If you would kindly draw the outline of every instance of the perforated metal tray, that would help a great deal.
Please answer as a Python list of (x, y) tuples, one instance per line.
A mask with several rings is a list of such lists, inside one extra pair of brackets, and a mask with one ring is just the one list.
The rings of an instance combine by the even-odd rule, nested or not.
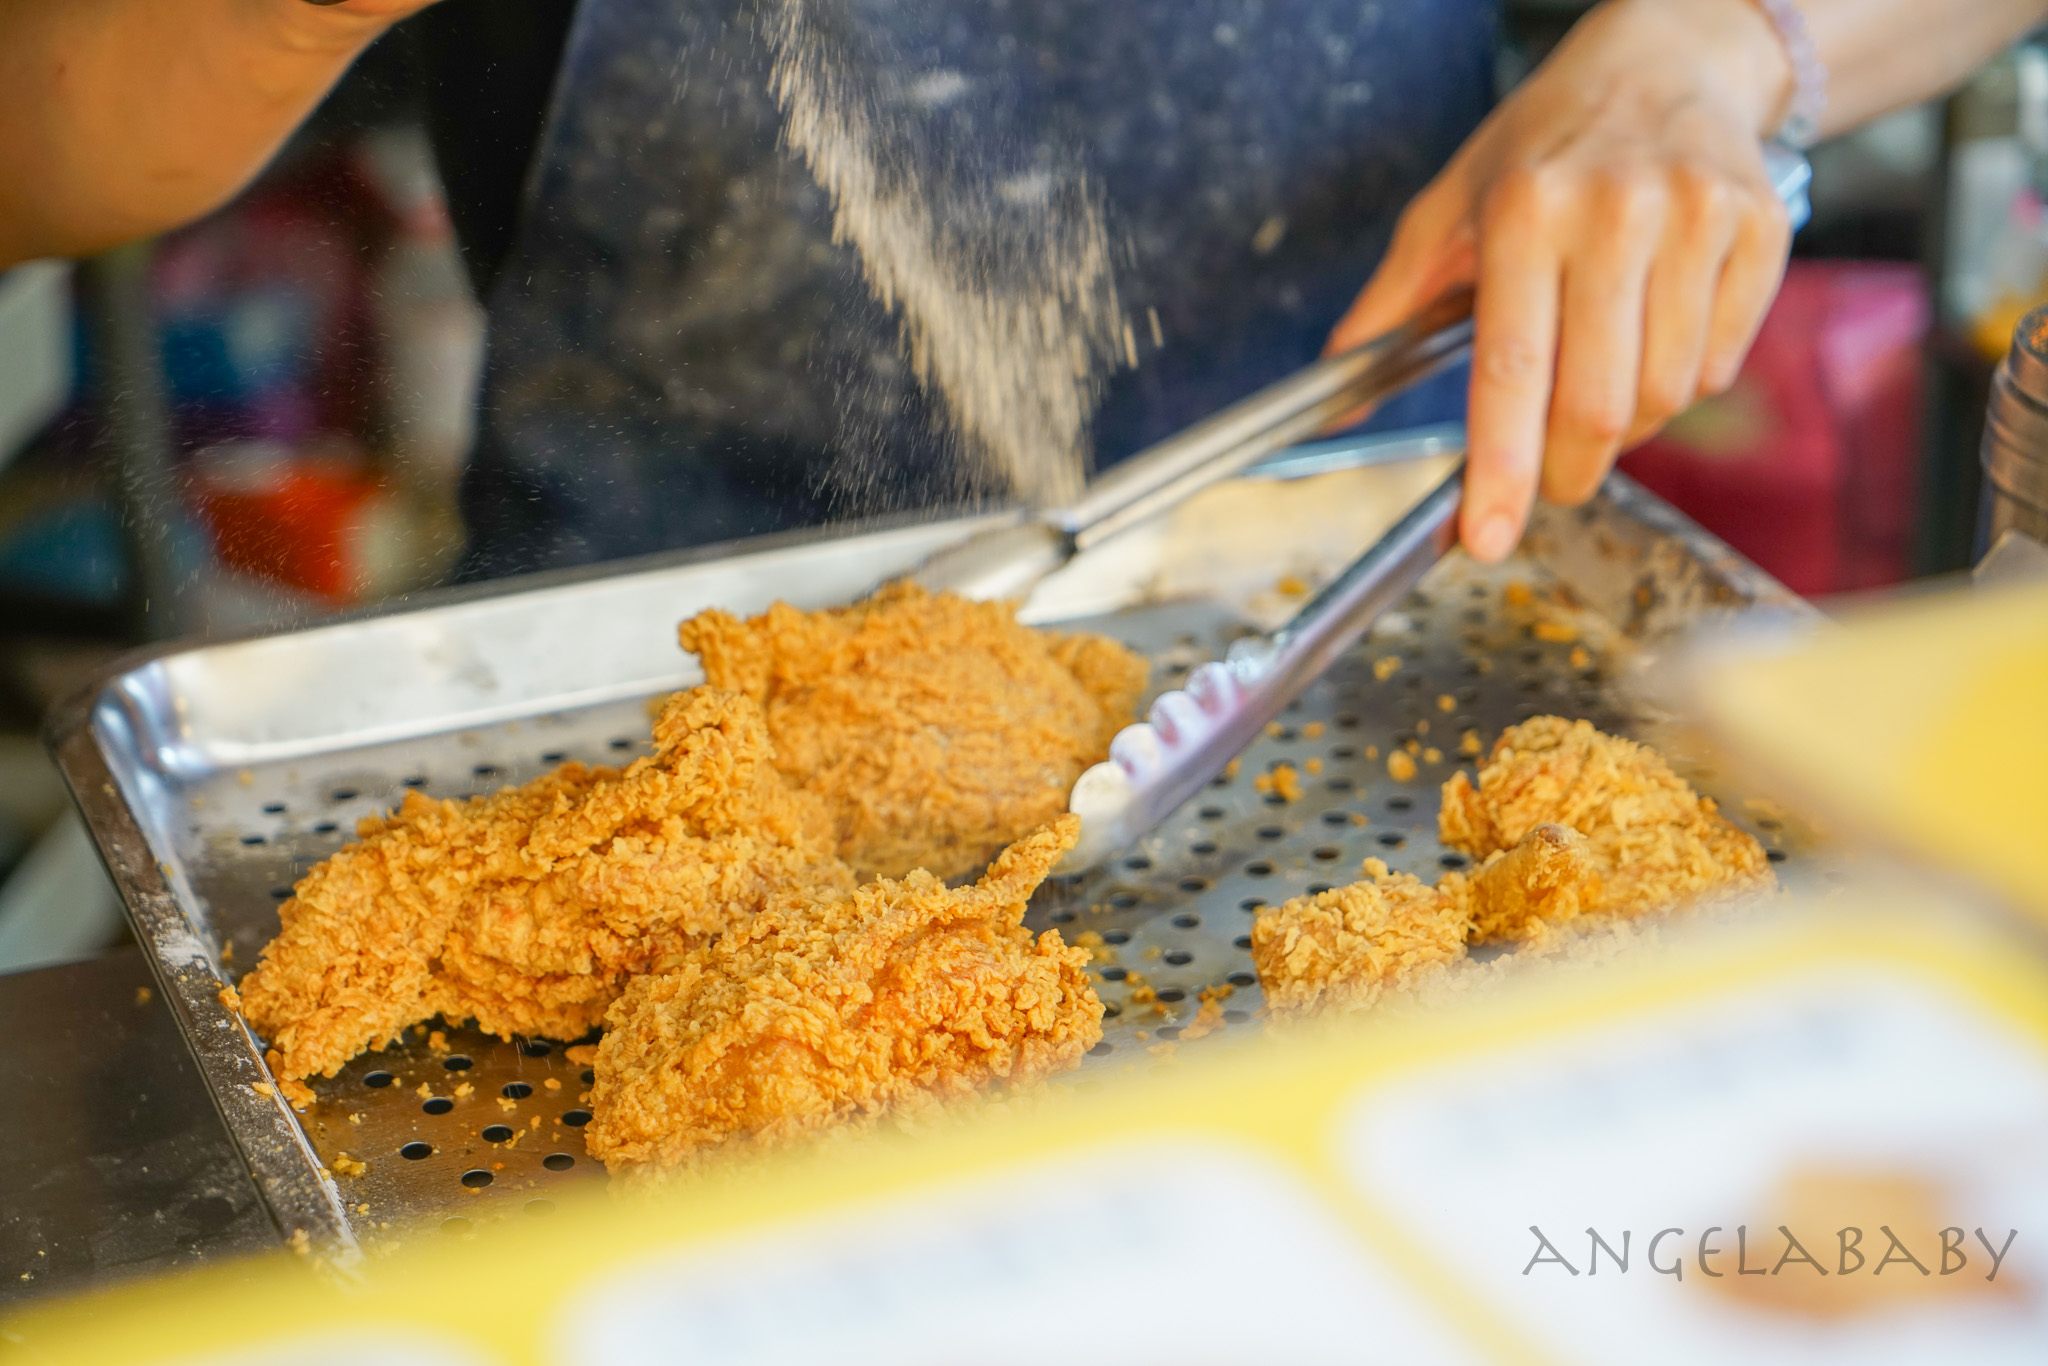
[[(215, 1099), (282, 1231), (344, 1261), (364, 1243), (438, 1220), (452, 1230), (545, 1210), (552, 1192), (597, 1170), (580, 1142), (588, 1074), (564, 1056), (564, 1041), (496, 1039), (450, 1027), (437, 1048), (424, 1029), (314, 1085), (318, 1101), (298, 1116), (270, 1091), (259, 1042), (219, 1001), (221, 987), (254, 964), (292, 882), (408, 789), (459, 797), (528, 778), (567, 758), (616, 762), (646, 751), (648, 698), (699, 681), (694, 662), (674, 647), (673, 623), (706, 605), (753, 612), (779, 597), (810, 607), (847, 601), (980, 523), (967, 521), (761, 543), (445, 597), (414, 608), (257, 640), (167, 649), (123, 664), (54, 713), (49, 736)], [(1367, 855), (1431, 880), (1459, 859), (1435, 839), (1437, 792), (1468, 729), (1487, 742), (1517, 718), (1552, 711), (1639, 735), (1652, 723), (1616, 679), (1701, 618), (1755, 610), (1805, 611), (1794, 597), (1656, 500), (1619, 477), (1587, 509), (1543, 514), (1518, 559), (1490, 572), (1454, 557), (1243, 756), (1241, 764), (1109, 868), (1047, 885), (1030, 920), (1106, 941), (1097, 983), (1111, 1015), (1090, 1066), (1112, 1073), (1180, 1035), (1205, 988), (1227, 987), (1221, 1036), (1251, 1027), (1260, 999), (1245, 938), (1256, 906), (1353, 878)], [(1441, 457), (1408, 465), (1241, 478), (1078, 560), (1034, 594), (1025, 617), (1108, 632), (1149, 654), (1159, 687), (1290, 609), (1288, 576), (1311, 582), (1340, 568), (1441, 475)], [(1529, 610), (1505, 602), (1511, 582), (1534, 587), (1580, 638), (1539, 639)], [(1258, 776), (1285, 761), (1302, 777), (1298, 801), (1260, 790)], [(1782, 832), (1721, 792), (1728, 810), (1782, 856)], [(1386, 756), (1411, 740), (1422, 752), (1414, 781), (1394, 782)]]

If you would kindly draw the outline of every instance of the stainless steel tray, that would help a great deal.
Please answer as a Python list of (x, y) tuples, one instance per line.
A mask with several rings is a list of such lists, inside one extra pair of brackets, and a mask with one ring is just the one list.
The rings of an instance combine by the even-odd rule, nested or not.
[[(437, 1048), (424, 1030), (315, 1084), (318, 1101), (298, 1116), (270, 1091), (260, 1045), (218, 997), (276, 931), (276, 904), (308, 866), (336, 850), (362, 815), (391, 806), (409, 787), (455, 797), (530, 777), (568, 757), (615, 762), (645, 751), (648, 698), (698, 681), (695, 663), (674, 646), (674, 623), (706, 605), (749, 613), (780, 597), (806, 607), (845, 602), (981, 523), (973, 520), (745, 544), (590, 573), (530, 580), (268, 638), (167, 648), (124, 663), (53, 713), (49, 737), (212, 1093), (283, 1233), (343, 1262), (365, 1244), (438, 1216), (451, 1231), (547, 1208), (551, 1190), (594, 1173), (580, 1140), (586, 1076), (553, 1040), (502, 1041), (453, 1028)], [(1243, 756), (1241, 765), (1105, 870), (1048, 885), (1032, 907), (1033, 922), (1100, 934), (1114, 957), (1095, 970), (1112, 1018), (1089, 1066), (1112, 1073), (1177, 1040), (1204, 988), (1229, 987), (1222, 1038), (1248, 1028), (1260, 998), (1247, 951), (1250, 909), (1353, 876), (1368, 854), (1429, 879), (1458, 860), (1435, 839), (1438, 784), (1455, 768), (1459, 733), (1473, 727), (1487, 741), (1516, 718), (1552, 710), (1636, 734), (1651, 722), (1615, 681), (1680, 630), (1710, 617), (1766, 608), (1805, 611), (1792, 595), (1654, 498), (1618, 476), (1588, 508), (1541, 514), (1523, 556), (1493, 571), (1454, 557)], [(1080, 557), (1033, 594), (1026, 619), (1088, 625), (1149, 653), (1159, 687), (1291, 609), (1287, 576), (1311, 581), (1338, 570), (1435, 481), (1449, 458), (1404, 465), (1245, 476)], [(1517, 580), (1554, 595), (1585, 634), (1579, 642), (1538, 638), (1505, 589)], [(1390, 780), (1384, 756), (1411, 737), (1444, 754), (1409, 784)], [(1283, 760), (1297, 766), (1305, 790), (1296, 802), (1259, 790), (1257, 776)], [(1782, 834), (1769, 819), (1750, 827), (1777, 851)]]

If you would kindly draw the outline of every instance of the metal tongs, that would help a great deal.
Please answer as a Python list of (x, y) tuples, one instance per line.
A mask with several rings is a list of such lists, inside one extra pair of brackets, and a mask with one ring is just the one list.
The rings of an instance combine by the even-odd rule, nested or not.
[[(1083, 872), (1130, 845), (1196, 793), (1453, 547), (1464, 474), (1463, 460), (1378, 540), (1273, 634), (1234, 642), (1225, 659), (1197, 667), (1183, 688), (1160, 694), (1145, 721), (1125, 728), (1113, 740), (1108, 759), (1083, 772), (1072, 790), (1069, 809), (1082, 818), (1082, 833), (1058, 871)], [(1150, 518), (1264, 457), (1386, 399), (1470, 355), (1473, 293), (1461, 288), (1437, 299), (1401, 326), (1354, 349), (1320, 360), (1109, 470), (1076, 503), (983, 533), (933, 556), (912, 576), (925, 587), (979, 598), (1018, 597), (1080, 552)], [(1773, 141), (1763, 147), (1768, 174), (1796, 229), (1809, 218), (1810, 167), (1799, 153)]]

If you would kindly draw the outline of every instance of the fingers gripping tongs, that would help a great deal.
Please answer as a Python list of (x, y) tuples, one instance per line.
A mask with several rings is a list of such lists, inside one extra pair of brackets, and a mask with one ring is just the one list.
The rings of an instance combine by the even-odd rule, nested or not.
[[(1160, 694), (1145, 721), (1126, 728), (1111, 742), (1110, 757), (1081, 774), (1070, 795), (1070, 810), (1082, 818), (1082, 834), (1060, 868), (1069, 874), (1090, 868), (1147, 833), (1215, 776), (1453, 546), (1464, 473), (1463, 461), (1394, 525), (1271, 636), (1240, 639), (1221, 660), (1196, 668), (1183, 688)], [(1018, 596), (1076, 554), (1349, 414), (1368, 409), (1471, 353), (1472, 293), (1463, 288), (1434, 301), (1402, 326), (1351, 351), (1325, 358), (1111, 469), (1076, 504), (970, 539), (933, 557), (913, 576), (925, 586), (979, 597)], [(1810, 170), (1800, 155), (1775, 143), (1764, 146), (1767, 169), (1796, 229), (1807, 219)]]

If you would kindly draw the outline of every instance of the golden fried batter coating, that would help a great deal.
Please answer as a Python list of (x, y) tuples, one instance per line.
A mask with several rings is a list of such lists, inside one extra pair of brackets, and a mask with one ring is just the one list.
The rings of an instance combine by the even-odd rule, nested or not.
[(474, 1020), (486, 1031), (577, 1038), (597, 1023), (630, 976), (671, 966), (702, 938), (759, 909), (777, 888), (851, 889), (852, 877), (830, 852), (829, 825), (818, 802), (788, 788), (771, 762), (766, 729), (756, 704), (741, 695), (700, 688), (671, 697), (654, 728), (656, 752), (621, 771), (572, 763), (532, 782), (466, 801), (436, 800), (411, 792), (398, 812), (362, 821), (357, 841), (310, 870), (281, 909), (282, 929), (239, 989), (245, 1015), (271, 1041), (281, 1079), (331, 1074), (352, 1057), (433, 1016)]
[(1512, 849), (1494, 853), (1470, 874), (1452, 872), (1438, 882), (1438, 889), (1463, 905), (1473, 921), (1473, 942), (1530, 940), (1574, 919), (1601, 900), (1603, 880), (1587, 839), (1576, 831), (1556, 823), (1536, 826)]
[(1464, 902), (1405, 874), (1392, 873), (1378, 858), (1365, 861), (1366, 880), (1260, 910), (1252, 928), (1252, 957), (1273, 1016), (1300, 1015), (1319, 1008), (1354, 1010), (1370, 1007), (1388, 990), (1402, 987), (1418, 974), (1462, 959), (1472, 918)]
[(1101, 1038), (1102, 1007), (1085, 973), (1089, 950), (1064, 946), (1056, 930), (1033, 938), (1021, 925), (1026, 901), (1078, 834), (1078, 818), (1064, 816), (1004, 851), (975, 886), (952, 891), (926, 871), (868, 884), (849, 895), (818, 895), (797, 888), (776, 894), (765, 911), (690, 952), (675, 970), (635, 979), (609, 1012), (596, 1060), (587, 1148), (613, 1169), (678, 1167), (714, 1149), (749, 1150), (775, 1146), (836, 1126), (970, 1093), (995, 1078), (1025, 1084), (1072, 1066)]
[(1013, 604), (974, 602), (899, 582), (850, 607), (807, 613), (782, 603), (745, 622), (720, 611), (705, 611), (679, 627), (682, 647), (699, 655), (711, 685), (745, 693), (763, 706), (782, 773), (830, 806), (842, 857), (864, 875), (898, 876), (920, 867), (946, 880), (976, 870), (1000, 849), (1064, 811), (1070, 787), (1083, 769), (1105, 757), (1110, 739), (1129, 719), (1146, 680), (1146, 662), (1117, 643), (1096, 636), (1051, 636), (1017, 624)]
[(1517, 845), (1538, 825), (1556, 823), (1583, 833), (1602, 884), (1585, 911), (1632, 915), (1702, 896), (1771, 888), (1777, 882), (1759, 842), (1720, 816), (1712, 800), (1697, 795), (1653, 749), (1600, 732), (1588, 723), (1544, 715), (1503, 731), (1475, 786), (1460, 772), (1445, 785), (1440, 820), (1442, 842), (1480, 859)]

